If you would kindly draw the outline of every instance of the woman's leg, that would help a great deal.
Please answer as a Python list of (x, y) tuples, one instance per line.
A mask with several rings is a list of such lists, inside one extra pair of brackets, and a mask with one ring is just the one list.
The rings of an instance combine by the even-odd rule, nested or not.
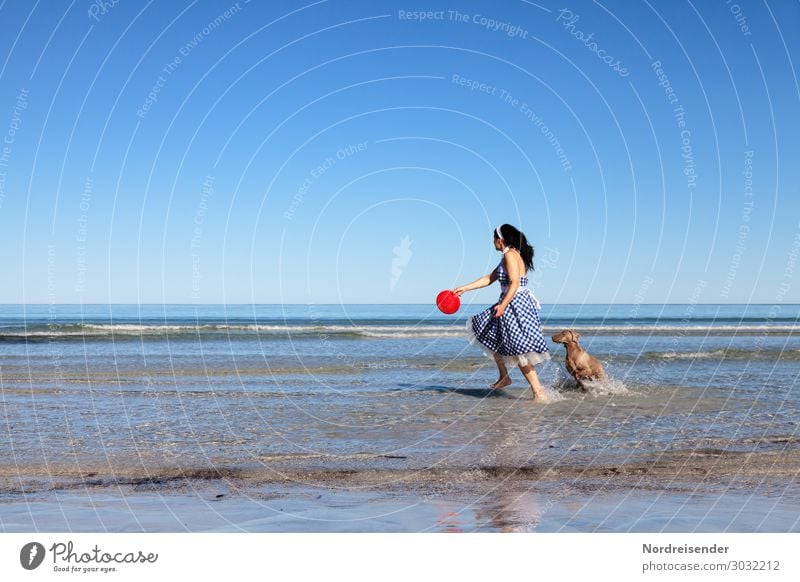
[(493, 389), (499, 389), (507, 386), (511, 384), (512, 382), (508, 374), (508, 371), (504, 362), (502, 358), (499, 354), (494, 354), (494, 358), (498, 368), (499, 375), (499, 379), (494, 383), (489, 386)]
[(537, 374), (533, 366), (529, 364), (519, 364), (520, 370), (525, 377), (529, 384), (533, 393), (534, 398), (538, 400), (547, 400), (547, 396), (542, 387)]

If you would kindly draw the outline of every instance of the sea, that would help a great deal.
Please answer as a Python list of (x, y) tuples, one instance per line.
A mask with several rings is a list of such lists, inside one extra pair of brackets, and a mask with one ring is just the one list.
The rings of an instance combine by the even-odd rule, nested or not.
[[(300, 305), (25, 304), (0, 306), (0, 507), (0, 531), (46, 527), (29, 514), (19, 523), (2, 510), (35, 495), (126, 487), (160, 495), (187, 483), (219, 482), (226, 488), (219, 495), (269, 498), (276, 488), (301, 487), (305, 497), (290, 496), (294, 505), (321, 493), (396, 495), (403, 499), (441, 500), (472, 514), (459, 528), (500, 531), (506, 527), (480, 499), (501, 488), (542, 496), (555, 510), (511, 519), (512, 529), (560, 531), (702, 530), (705, 522), (715, 531), (798, 531), (798, 470), (795, 453), (800, 447), (800, 305), (621, 305), (543, 305), (541, 315), (546, 337), (567, 328), (579, 332), (581, 346), (602, 362), (609, 378), (582, 391), (564, 370), (565, 347), (548, 341), (552, 359), (537, 366), (539, 377), (553, 397), (549, 404), (535, 401), (520, 371), (511, 369), (512, 386), (497, 392), (487, 387), (498, 378), (495, 364), (466, 339), (467, 318), (487, 306), (465, 305), (454, 315), (441, 314), (433, 305), (328, 304)], [(708, 512), (694, 521), (662, 522), (643, 518), (647, 503), (611, 521), (606, 514), (582, 520), (580, 510), (552, 500), (635, 491), (665, 492), (677, 487), (704, 497)], [(733, 494), (774, 501), (743, 522), (741, 511), (714, 518), (712, 498)], [(403, 525), (371, 520), (367, 502), (352, 529), (446, 529), (439, 518)], [(309, 520), (297, 527), (306, 531), (329, 531), (331, 521)], [(76, 523), (59, 521), (56, 528), (71, 529)]]

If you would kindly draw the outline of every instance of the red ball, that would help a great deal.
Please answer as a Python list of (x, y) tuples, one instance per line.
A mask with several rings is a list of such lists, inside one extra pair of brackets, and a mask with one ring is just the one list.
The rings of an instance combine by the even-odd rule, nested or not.
[(450, 290), (444, 290), (437, 295), (436, 304), (440, 311), (446, 314), (452, 314), (458, 311), (460, 307), (460, 297)]

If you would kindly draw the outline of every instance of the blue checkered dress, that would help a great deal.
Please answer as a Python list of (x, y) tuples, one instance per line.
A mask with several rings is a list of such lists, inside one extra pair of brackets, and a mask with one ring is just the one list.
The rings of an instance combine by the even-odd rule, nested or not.
[(494, 309), (502, 300), (510, 284), (510, 280), (502, 259), (497, 269), (497, 279), (501, 285), (501, 293), (497, 302), (490, 307), (468, 318), (467, 325), (468, 336), (471, 343), (477, 345), (489, 356), (493, 358), (495, 354), (500, 354), (507, 366), (529, 364), (534, 365), (551, 358), (543, 333), (539, 316), (540, 305), (527, 285), (528, 281), (526, 276), (520, 277), (520, 287), (500, 318), (494, 316)]

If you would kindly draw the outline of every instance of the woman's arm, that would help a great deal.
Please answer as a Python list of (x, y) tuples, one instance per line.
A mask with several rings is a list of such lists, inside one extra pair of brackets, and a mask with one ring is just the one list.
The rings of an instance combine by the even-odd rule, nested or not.
[(459, 296), (468, 291), (485, 287), (497, 280), (497, 268), (490, 273), (466, 285), (454, 289), (454, 292)]
[(501, 317), (506, 307), (511, 301), (520, 285), (519, 281), (521, 276), (517, 261), (511, 258), (510, 255), (511, 251), (508, 251), (504, 256), (504, 264), (510, 280), (509, 286), (503, 298), (497, 306), (495, 310), (495, 314), (497, 317)]

